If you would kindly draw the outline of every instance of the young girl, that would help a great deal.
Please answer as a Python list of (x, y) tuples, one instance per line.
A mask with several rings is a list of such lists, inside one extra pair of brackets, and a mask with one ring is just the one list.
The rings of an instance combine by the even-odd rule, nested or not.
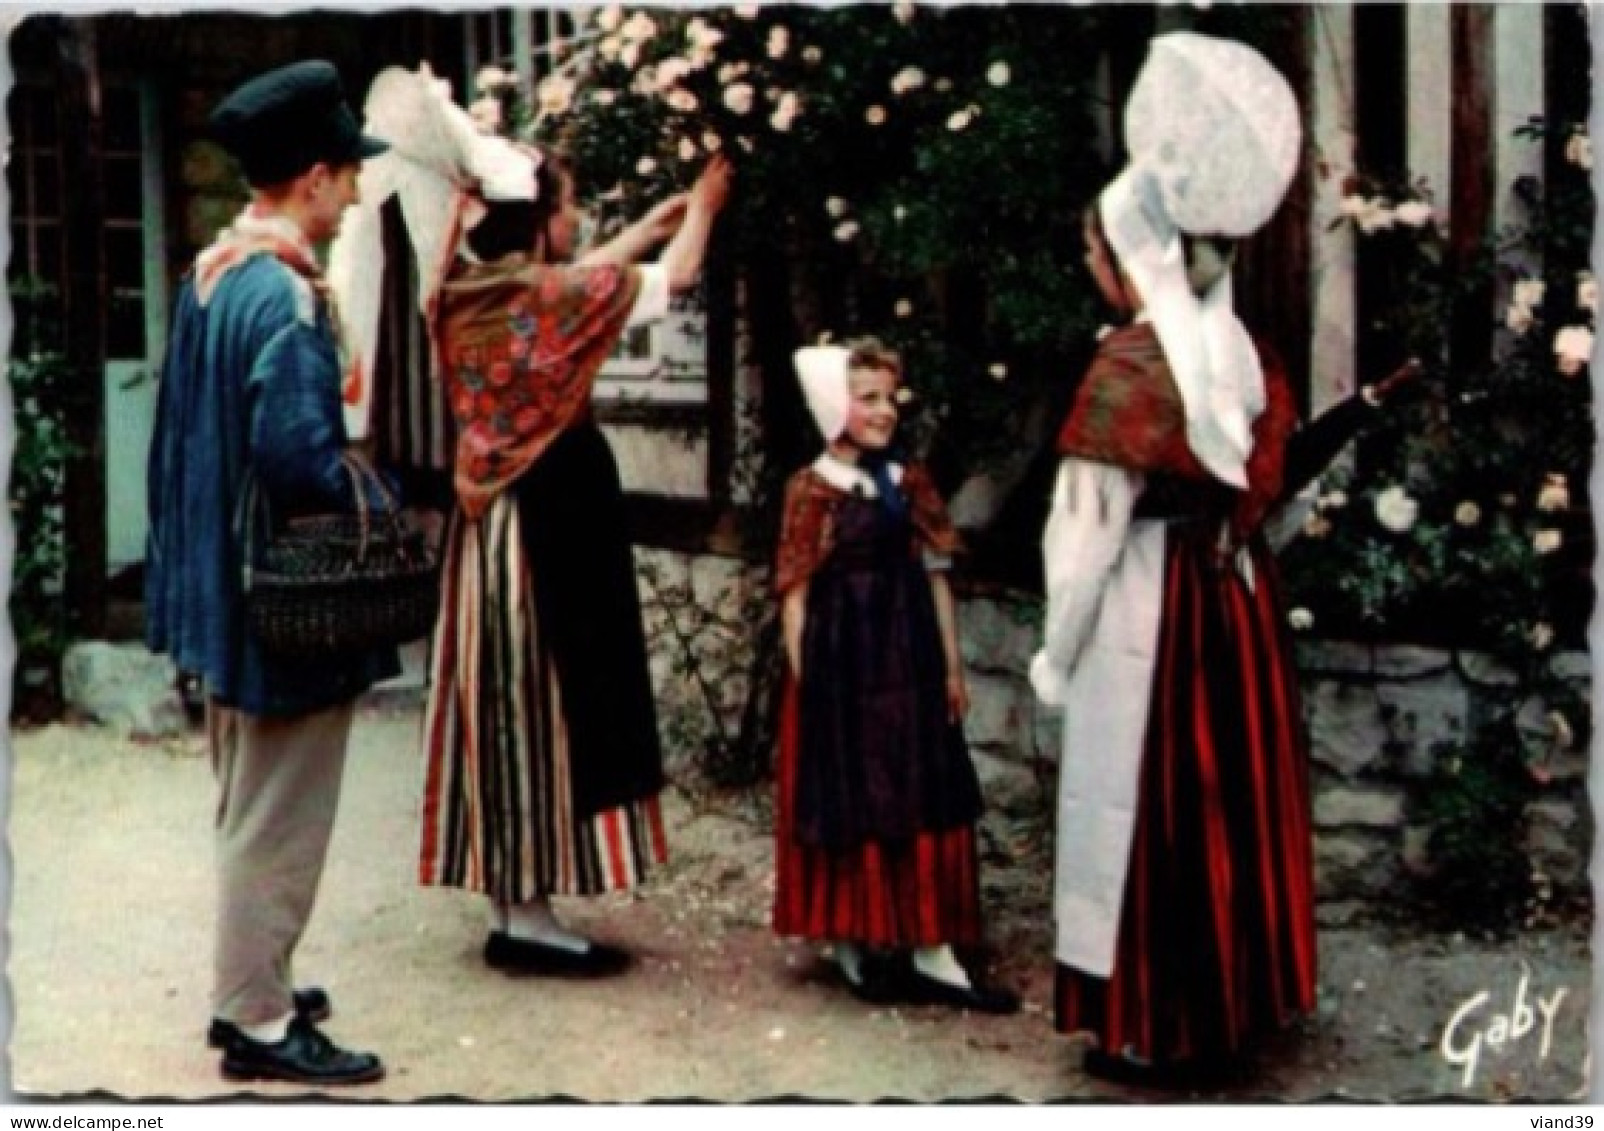
[(954, 603), (945, 574), (959, 539), (925, 470), (893, 458), (901, 364), (896, 354), (869, 340), (850, 348), (825, 346), (800, 350), (795, 359), (807, 402), (828, 444), (825, 452), (788, 484), (776, 579), (789, 669), (781, 720), (775, 930), (783, 935), (829, 940), (848, 986), (864, 1000), (932, 1003), (1002, 1014), (1019, 1008), (1015, 994), (977, 985), (951, 949), (978, 943), (982, 930), (973, 824), (981, 810), (980, 790), (960, 726), (969, 702), (958, 650)]

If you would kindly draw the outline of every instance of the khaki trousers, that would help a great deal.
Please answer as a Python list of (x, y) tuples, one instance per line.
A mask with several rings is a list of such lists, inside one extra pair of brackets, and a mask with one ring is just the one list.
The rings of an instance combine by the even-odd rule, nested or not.
[(350, 703), (290, 719), (253, 717), (207, 700), (208, 745), (219, 789), (215, 828), (219, 888), (212, 1015), (237, 1024), (261, 1024), (292, 1012), (292, 956), (308, 922), (320, 881), (338, 803), (354, 706)]

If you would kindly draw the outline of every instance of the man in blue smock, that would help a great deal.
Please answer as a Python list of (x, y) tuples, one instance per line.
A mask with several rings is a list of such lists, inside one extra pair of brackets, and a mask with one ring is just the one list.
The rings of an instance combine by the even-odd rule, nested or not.
[(209, 1045), (222, 1049), (221, 1073), (232, 1080), (275, 1079), (313, 1085), (362, 1084), (384, 1075), (379, 1058), (338, 1048), (315, 1026), (332, 1012), (328, 995), (319, 989), (294, 990), (291, 958), (312, 910), (335, 817), (355, 698), (397, 669), (395, 650), (289, 662), (264, 653), (245, 622), (235, 512), (248, 472), (279, 514), (355, 509), (354, 487), (341, 461), (348, 440), (342, 416), (339, 328), (314, 249), (335, 236), (346, 208), (356, 201), (360, 162), (387, 147), (362, 134), (331, 64), (315, 60), (270, 71), (239, 88), (219, 105), (209, 121), (215, 138), (238, 161), (252, 192), (249, 205), (197, 259), (180, 289), (164, 367), (149, 469), (150, 532), (146, 582), (147, 642), (204, 684), (208, 743), (220, 791), (215, 826), (220, 890)]

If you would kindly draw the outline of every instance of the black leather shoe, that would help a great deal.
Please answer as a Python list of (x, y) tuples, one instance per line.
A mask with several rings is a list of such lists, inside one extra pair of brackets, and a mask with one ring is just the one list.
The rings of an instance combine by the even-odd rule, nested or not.
[[(330, 997), (323, 989), (313, 987), (293, 992), (293, 1007), (296, 1016), (309, 1022), (320, 1023), (332, 1016), (332, 1006)], [(209, 1048), (224, 1049), (233, 1039), (244, 1037), (235, 1024), (219, 1018), (214, 1018), (207, 1030), (206, 1041)]]
[(997, 1015), (1015, 1014), (1020, 1008), (1020, 1000), (1016, 993), (1002, 988), (978, 986), (960, 987), (927, 976), (914, 967), (911, 967), (904, 995), (911, 1004), (931, 1004)]
[(1226, 1090), (1248, 1086), (1252, 1081), (1252, 1067), (1246, 1060), (1227, 1058), (1211, 1058), (1153, 1063), (1089, 1047), (1083, 1055), (1082, 1066), (1087, 1075), (1107, 1082), (1128, 1086), (1160, 1090), (1189, 1092)]
[(901, 988), (907, 977), (907, 956), (903, 954), (887, 954), (867, 953), (861, 960), (858, 979), (852, 979), (837, 965), (841, 978), (855, 998), (872, 1005), (893, 1005), (902, 1000)]
[(221, 1061), (221, 1074), (230, 1081), (272, 1080), (317, 1086), (340, 1086), (375, 1082), (384, 1076), (383, 1064), (374, 1054), (352, 1052), (339, 1048), (311, 1022), (297, 1017), (290, 1022), (287, 1037), (276, 1043), (256, 1042), (242, 1035), (226, 1048)]
[(484, 959), (487, 964), (506, 973), (534, 976), (578, 978), (602, 978), (619, 975), (631, 965), (632, 959), (627, 952), (592, 940), (586, 951), (578, 952), (530, 940), (519, 939), (501, 931), (492, 931), (487, 938), (484, 949)]

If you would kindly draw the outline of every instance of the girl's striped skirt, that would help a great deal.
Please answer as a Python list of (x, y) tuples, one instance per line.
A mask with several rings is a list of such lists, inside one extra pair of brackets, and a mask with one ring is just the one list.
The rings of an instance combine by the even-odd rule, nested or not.
[(544, 894), (591, 895), (634, 886), (667, 857), (659, 800), (655, 795), (586, 817), (576, 815), (571, 769), (574, 753), (564, 712), (560, 665), (536, 612), (534, 569), (523, 534), (520, 508), (511, 490), (500, 495), (480, 522), (452, 521), (444, 560), (441, 610), (433, 642), (430, 692), (425, 718), (426, 771), (421, 824), (420, 883), (479, 891), (502, 903), (524, 902)]
[(1056, 1023), (1061, 1032), (1092, 1031), (1107, 1052), (1127, 1051), (1159, 1063), (1232, 1056), (1316, 1005), (1316, 957), (1308, 764), (1296, 680), (1273, 561), (1262, 541), (1252, 543), (1253, 587), (1234, 569), (1217, 567), (1205, 542), (1181, 535), (1169, 539), (1164, 582), (1164, 608), (1130, 861), (1112, 977), (1103, 980), (1063, 965), (1056, 967)]

